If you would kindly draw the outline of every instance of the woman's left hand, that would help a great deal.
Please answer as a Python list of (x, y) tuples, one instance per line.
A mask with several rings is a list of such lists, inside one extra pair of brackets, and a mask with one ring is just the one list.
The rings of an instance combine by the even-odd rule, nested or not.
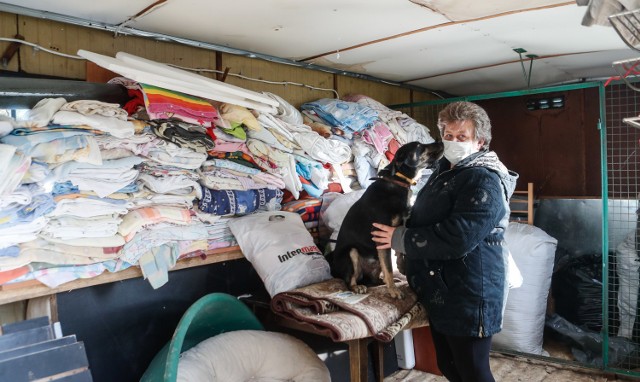
[(372, 240), (377, 244), (376, 249), (391, 249), (391, 243), (392, 237), (396, 227), (394, 227), (378, 223), (373, 223), (373, 225), (377, 230), (372, 230)]

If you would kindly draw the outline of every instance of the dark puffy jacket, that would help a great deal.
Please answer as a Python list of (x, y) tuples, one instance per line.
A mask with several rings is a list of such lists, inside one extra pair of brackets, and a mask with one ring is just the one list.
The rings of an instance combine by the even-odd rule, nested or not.
[(508, 201), (515, 187), (517, 174), (508, 171), (493, 152), (482, 151), (466, 158), (453, 168), (445, 158), (440, 161), (437, 168), (425, 186), (418, 194), (405, 228), (399, 228), (400, 242), (407, 259), (406, 269), (409, 283), (427, 309), (431, 323), (439, 332), (449, 335), (487, 337), (501, 330), (505, 287), (504, 232), (508, 225), (509, 209)]

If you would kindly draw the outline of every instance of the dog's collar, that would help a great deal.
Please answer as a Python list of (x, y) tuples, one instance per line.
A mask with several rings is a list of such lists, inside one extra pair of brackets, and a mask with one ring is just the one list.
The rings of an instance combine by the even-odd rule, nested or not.
[[(403, 175), (402, 175), (401, 179), (408, 180), (406, 181), (399, 180), (391, 177), (385, 176), (376, 176), (369, 179), (371, 180), (383, 180), (396, 184), (405, 188), (410, 188), (411, 186), (416, 184), (416, 182), (409, 178)], [(395, 174), (398, 175), (398, 173)]]
[(403, 179), (411, 185), (416, 185), (417, 182), (414, 179), (410, 178), (403, 174), (399, 172), (397, 172), (393, 175), (399, 177), (402, 179)]

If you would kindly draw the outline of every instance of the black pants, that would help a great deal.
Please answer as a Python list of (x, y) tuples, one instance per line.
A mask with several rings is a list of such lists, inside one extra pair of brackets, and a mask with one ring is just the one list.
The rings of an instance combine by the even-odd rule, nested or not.
[(489, 356), (492, 336), (483, 338), (473, 337), (451, 336), (443, 334), (431, 327), (432, 336), (437, 358), (438, 367), (447, 379), (452, 382), (496, 382), (490, 370)]

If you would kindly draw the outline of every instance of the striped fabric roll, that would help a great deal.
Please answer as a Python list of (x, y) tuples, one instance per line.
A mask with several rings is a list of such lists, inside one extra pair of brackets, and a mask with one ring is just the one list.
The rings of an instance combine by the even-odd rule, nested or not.
[(225, 126), (216, 108), (204, 99), (186, 94), (146, 84), (140, 83), (144, 97), (145, 106), (151, 119), (164, 119), (177, 118), (183, 121), (208, 127), (214, 125)]

